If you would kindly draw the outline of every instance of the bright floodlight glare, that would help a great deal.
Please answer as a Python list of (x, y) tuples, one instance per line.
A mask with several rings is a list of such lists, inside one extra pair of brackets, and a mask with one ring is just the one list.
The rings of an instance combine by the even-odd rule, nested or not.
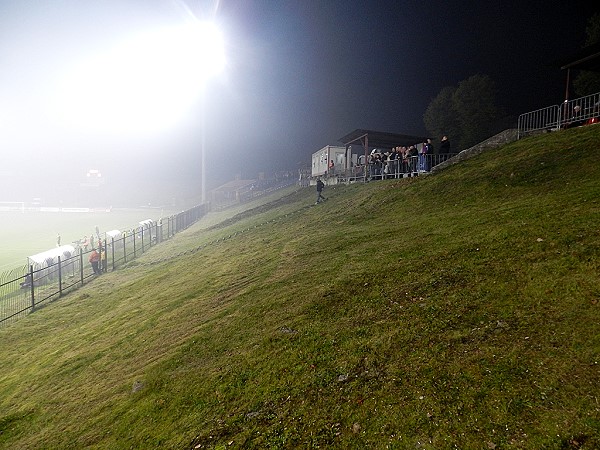
[(182, 26), (167, 28), (136, 36), (107, 52), (89, 60), (70, 73), (65, 79), (57, 101), (68, 124), (83, 129), (124, 132), (163, 129), (174, 125), (198, 100), (206, 81), (223, 70), (225, 62), (223, 37), (214, 24), (194, 22)]

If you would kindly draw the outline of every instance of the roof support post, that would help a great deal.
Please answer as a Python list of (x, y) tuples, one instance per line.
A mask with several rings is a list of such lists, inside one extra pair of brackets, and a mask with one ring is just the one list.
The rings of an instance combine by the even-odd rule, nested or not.
[(364, 175), (364, 182), (368, 181), (367, 180), (367, 169), (369, 164), (368, 157), (368, 134), (366, 134), (364, 138), (363, 144), (365, 151), (365, 156)]

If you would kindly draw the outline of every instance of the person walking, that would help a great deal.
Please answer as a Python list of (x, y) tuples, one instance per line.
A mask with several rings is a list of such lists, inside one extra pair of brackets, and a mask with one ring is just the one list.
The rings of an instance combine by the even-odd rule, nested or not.
[(319, 204), (321, 200), (327, 200), (322, 194), (322, 192), (325, 186), (320, 177), (319, 176), (316, 183), (317, 195), (316, 203), (314, 204)]

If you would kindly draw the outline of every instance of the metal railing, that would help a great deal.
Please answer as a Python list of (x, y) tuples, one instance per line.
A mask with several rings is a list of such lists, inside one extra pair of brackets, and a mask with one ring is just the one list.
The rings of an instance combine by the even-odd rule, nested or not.
[(554, 131), (598, 122), (600, 114), (600, 93), (590, 95), (564, 102), (560, 105), (555, 105), (529, 112), (520, 115), (518, 121), (518, 136), (519, 138), (535, 132), (546, 131)]
[[(31, 265), (8, 272), (0, 278), (0, 325), (5, 324), (27, 315), (56, 299), (82, 286), (102, 273), (115, 270), (138, 257), (156, 245), (189, 227), (208, 212), (208, 204), (203, 204), (169, 217), (160, 219), (148, 225), (136, 227), (122, 233), (121, 237), (113, 237), (99, 243), (96, 248), (78, 248), (73, 256), (67, 257), (59, 257), (54, 261), (48, 261), (41, 265)], [(90, 257), (95, 250), (100, 255), (97, 273), (91, 262)]]
[(446, 154), (421, 154), (400, 159), (376, 162), (372, 162), (366, 165), (356, 165), (349, 169), (339, 169), (332, 175), (327, 178), (334, 178), (339, 182), (368, 181), (372, 180), (395, 179), (417, 176), (424, 173), (430, 172), (433, 167), (455, 156), (458, 153), (448, 153)]

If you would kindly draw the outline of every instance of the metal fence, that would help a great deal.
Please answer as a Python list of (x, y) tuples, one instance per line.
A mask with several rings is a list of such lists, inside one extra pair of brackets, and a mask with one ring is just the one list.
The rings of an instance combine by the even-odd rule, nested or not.
[[(41, 265), (32, 265), (6, 272), (0, 277), (0, 325), (8, 323), (22, 317), (80, 287), (102, 273), (113, 271), (141, 255), (152, 247), (170, 238), (193, 224), (208, 212), (208, 204), (203, 204), (177, 214), (123, 232), (121, 236), (109, 238), (99, 242), (95, 248), (78, 248), (74, 255), (56, 258)], [(100, 256), (97, 265), (89, 260), (94, 251)]]
[(396, 179), (415, 176), (428, 172), (435, 166), (455, 156), (457, 153), (446, 153), (444, 154), (420, 154), (402, 159), (372, 162), (365, 165), (360, 163), (348, 169), (336, 168), (333, 174), (328, 174), (328, 178), (334, 178), (339, 182), (365, 181), (387, 179)]
[(518, 136), (519, 138), (535, 132), (546, 131), (554, 131), (562, 129), (575, 127), (598, 122), (600, 114), (600, 93), (590, 95), (565, 102), (560, 105), (555, 105), (533, 111), (520, 115), (518, 121)]

